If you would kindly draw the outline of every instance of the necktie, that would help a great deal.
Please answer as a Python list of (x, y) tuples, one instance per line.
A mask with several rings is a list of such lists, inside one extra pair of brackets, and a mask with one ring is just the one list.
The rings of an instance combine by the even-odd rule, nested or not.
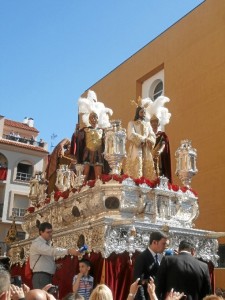
[(155, 263), (159, 266), (158, 254), (155, 254)]

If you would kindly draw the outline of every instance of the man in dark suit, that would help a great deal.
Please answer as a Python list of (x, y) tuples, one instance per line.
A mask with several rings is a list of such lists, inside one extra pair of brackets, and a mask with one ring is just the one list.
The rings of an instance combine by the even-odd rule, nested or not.
[(154, 278), (155, 277), (159, 267), (159, 261), (158, 254), (163, 252), (165, 250), (167, 243), (167, 236), (163, 233), (159, 231), (155, 231), (151, 233), (148, 248), (141, 253), (136, 259), (134, 267), (134, 282), (137, 278), (141, 278), (142, 284), (137, 293), (135, 297), (135, 300), (148, 300), (149, 296), (147, 290), (147, 281), (145, 280), (149, 280), (150, 276)]
[(177, 292), (183, 292), (188, 297), (185, 299), (194, 300), (202, 299), (211, 292), (210, 278), (209, 273), (208, 266), (205, 262), (200, 261), (193, 257), (195, 253), (195, 249), (194, 245), (190, 242), (184, 240), (179, 243), (179, 254), (171, 256), (165, 256), (162, 260), (157, 274), (156, 287), (156, 292), (159, 299), (164, 299), (168, 292), (173, 288)]

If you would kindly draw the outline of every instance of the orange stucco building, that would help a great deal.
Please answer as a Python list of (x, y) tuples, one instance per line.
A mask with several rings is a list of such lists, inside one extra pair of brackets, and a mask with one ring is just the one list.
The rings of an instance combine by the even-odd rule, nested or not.
[[(89, 88), (96, 92), (100, 101), (104, 102), (106, 106), (110, 107), (114, 110), (113, 119), (121, 119), (123, 127), (127, 127), (128, 120), (133, 119), (135, 108), (130, 105), (130, 100), (139, 97), (153, 96), (154, 89), (159, 82), (163, 84), (163, 94), (171, 99), (170, 103), (166, 105), (172, 114), (170, 124), (166, 126), (165, 130), (170, 139), (172, 158), (173, 183), (182, 184), (174, 174), (176, 164), (174, 154), (182, 139), (190, 139), (194, 148), (198, 150), (197, 166), (200, 172), (192, 179), (192, 188), (198, 193), (199, 199), (200, 215), (195, 223), (197, 228), (219, 231), (225, 231), (225, 141), (224, 137), (225, 125), (225, 0), (206, 0), (192, 11), (104, 77)], [(225, 269), (216, 269), (216, 287), (225, 288)], [(225, 237), (219, 240), (221, 245), (225, 244)]]

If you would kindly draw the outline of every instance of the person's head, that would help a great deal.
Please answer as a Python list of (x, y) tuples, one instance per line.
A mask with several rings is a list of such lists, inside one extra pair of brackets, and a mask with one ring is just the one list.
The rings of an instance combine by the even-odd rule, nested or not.
[(91, 112), (89, 116), (89, 122), (91, 126), (95, 128), (97, 126), (98, 122), (98, 116), (95, 112)]
[(212, 294), (214, 295), (209, 295), (203, 298), (203, 300), (218, 300), (225, 299), (223, 297), (219, 296)]
[(77, 300), (84, 300), (86, 299), (82, 296), (76, 293), (75, 292), (74, 299)]
[(9, 299), (10, 298), (9, 294), (10, 284), (10, 276), (9, 272), (3, 269), (0, 269), (0, 300), (1, 300)]
[(153, 252), (158, 253), (162, 253), (165, 249), (167, 245), (167, 241), (168, 239), (167, 235), (160, 231), (153, 231), (150, 235), (149, 246)]
[(92, 292), (90, 296), (89, 300), (113, 300), (113, 296), (111, 290), (104, 284), (99, 284)]
[(159, 120), (155, 115), (153, 115), (150, 120), (150, 123), (152, 128), (155, 134), (156, 133), (157, 133), (159, 125), (160, 125)]
[(63, 299), (64, 300), (85, 300), (83, 296), (82, 296), (77, 293), (70, 293), (66, 295)]
[(145, 114), (146, 116), (145, 108), (138, 106), (136, 110), (135, 117), (134, 116), (134, 121), (139, 120), (137, 119), (145, 120)]
[(52, 235), (53, 229), (52, 231), (52, 226), (51, 224), (47, 222), (44, 222), (40, 224), (39, 227), (39, 233), (43, 239), (44, 238), (47, 242), (48, 241), (52, 239)]
[(86, 259), (83, 259), (79, 261), (79, 269), (80, 273), (82, 273), (84, 275), (88, 275), (89, 271), (90, 271), (91, 265), (90, 261)]
[(195, 245), (191, 242), (186, 240), (182, 240), (179, 245), (178, 250), (179, 252), (183, 251), (187, 251), (191, 253), (193, 256), (195, 253)]
[(47, 300), (48, 298), (47, 292), (43, 290), (39, 289), (35, 289), (31, 290), (27, 293), (25, 295), (25, 300)]

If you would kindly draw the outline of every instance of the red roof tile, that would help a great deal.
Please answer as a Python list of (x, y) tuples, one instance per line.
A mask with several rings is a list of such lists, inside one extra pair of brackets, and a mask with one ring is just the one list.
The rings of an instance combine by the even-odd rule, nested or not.
[(5, 139), (0, 139), (0, 144), (3, 144), (15, 146), (22, 148), (38, 151), (48, 153), (48, 151), (47, 151), (42, 147), (35, 146), (19, 142), (9, 140)]
[(36, 128), (32, 127), (30, 127), (26, 124), (20, 122), (12, 121), (14, 120), (5, 119), (4, 121), (4, 125), (17, 128), (28, 130), (34, 132), (39, 133), (39, 132)]

